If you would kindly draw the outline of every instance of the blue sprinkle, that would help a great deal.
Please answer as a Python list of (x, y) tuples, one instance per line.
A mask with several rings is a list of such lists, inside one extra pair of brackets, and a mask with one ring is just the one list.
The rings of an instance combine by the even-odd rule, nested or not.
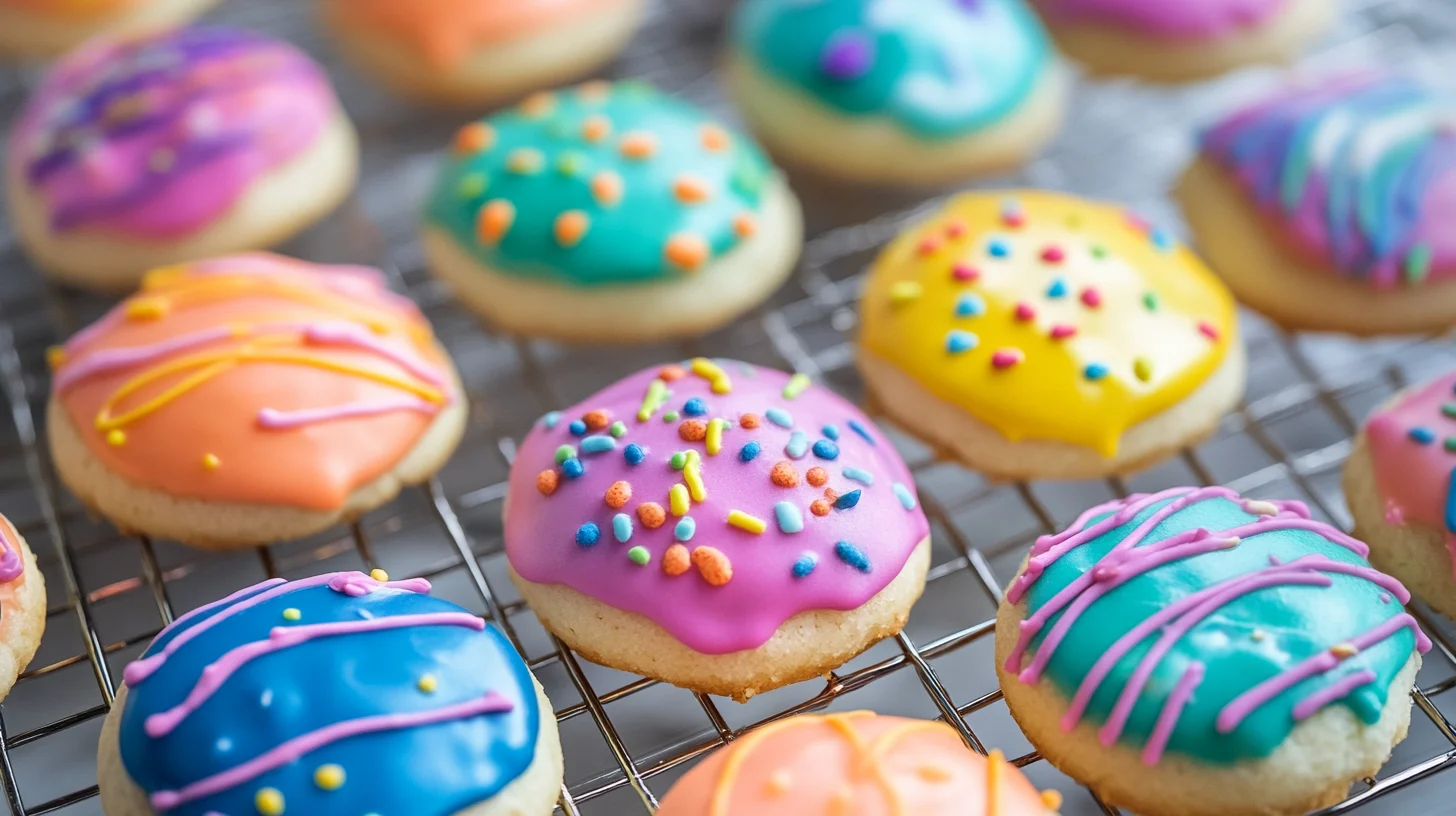
[(633, 527), (631, 516), (625, 513), (617, 513), (613, 519), (613, 529), (616, 539), (620, 542), (624, 543), (629, 541), (633, 533)]
[(588, 548), (593, 546), (598, 543), (600, 536), (600, 531), (597, 525), (593, 522), (587, 522), (580, 526), (575, 535), (575, 541), (580, 547)]
[(1413, 427), (1408, 433), (1408, 437), (1413, 441), (1422, 445), (1427, 445), (1434, 441), (1435, 437), (1434, 433), (1428, 428), (1424, 427)]
[(568, 427), (570, 432), (574, 435), (579, 436), (585, 435), (588, 429), (584, 421), (578, 419), (571, 422)]
[(946, 339), (946, 350), (951, 353), (961, 353), (976, 348), (980, 339), (973, 333), (954, 329), (948, 332)]
[(1174, 241), (1171, 235), (1164, 229), (1155, 227), (1149, 232), (1149, 237), (1155, 247), (1163, 252), (1170, 252), (1174, 247)]
[(1109, 370), (1106, 365), (1099, 363), (1090, 363), (1084, 369), (1083, 374), (1086, 379), (1093, 381), (1097, 381), (1107, 376)]
[(856, 433), (872, 445), (876, 444), (875, 440), (864, 425), (856, 420), (852, 419), (847, 422), (850, 429)]
[(845, 478), (869, 486), (873, 484), (873, 475), (868, 471), (855, 467), (845, 467), (842, 472)]
[(628, 464), (634, 466), (640, 464), (645, 458), (646, 452), (641, 446), (635, 443), (631, 443), (626, 446), (623, 453), (624, 457)]
[(963, 317), (975, 317), (983, 315), (986, 309), (984, 300), (981, 296), (973, 293), (968, 293), (961, 296), (958, 300), (955, 309), (956, 316)]
[(693, 518), (689, 517), (684, 517), (676, 524), (674, 532), (676, 540), (685, 542), (691, 540), (695, 534), (696, 524)]
[(840, 437), (840, 432), (836, 425), (828, 424), (821, 429), (822, 434), (831, 440), (837, 441)]
[(906, 510), (914, 510), (918, 503), (917, 499), (913, 491), (903, 483), (895, 482), (892, 486), (892, 491), (902, 506)]
[(543, 417), (542, 421), (546, 429), (553, 429), (559, 422), (562, 416), (560, 412), (554, 411), (548, 413)]
[(593, 435), (583, 439), (580, 447), (583, 452), (588, 453), (600, 453), (610, 451), (616, 449), (616, 440), (610, 436), (602, 435)]
[(1068, 291), (1068, 287), (1066, 281), (1060, 277), (1053, 280), (1046, 292), (1046, 297), (1055, 299), (1065, 297)]
[(866, 554), (856, 546), (847, 541), (838, 541), (835, 546), (835, 553), (840, 560), (863, 573), (868, 573), (871, 569), (871, 564)]
[(793, 424), (792, 416), (788, 412), (778, 408), (771, 408), (764, 412), (767, 419), (774, 424), (784, 428), (791, 428)]
[(1009, 257), (1011, 250), (1010, 245), (1002, 239), (998, 238), (994, 238), (988, 244), (987, 251), (992, 257), (1001, 258)]
[(682, 409), (682, 413), (687, 416), (692, 417), (700, 416), (707, 413), (707, 405), (701, 398), (693, 397), (685, 402)]
[(802, 514), (798, 506), (791, 502), (783, 501), (776, 504), (774, 509), (778, 524), (782, 532), (788, 534), (798, 533), (804, 529)]
[(563, 472), (568, 478), (573, 479), (579, 478), (584, 474), (585, 470), (584, 466), (580, 459), (573, 457), (564, 461), (561, 466)]
[(808, 448), (808, 441), (806, 435), (801, 431), (795, 430), (791, 435), (785, 447), (785, 451), (788, 456), (793, 459), (799, 459), (805, 456)]
[(858, 503), (862, 494), (861, 490), (858, 489), (842, 494), (835, 500), (834, 505), (836, 509), (843, 510), (855, 507)]
[(804, 552), (794, 563), (792, 569), (793, 577), (801, 579), (807, 577), (813, 572), (817, 564), (818, 557), (813, 552)]
[(839, 454), (838, 446), (826, 439), (821, 439), (814, 443), (812, 450), (816, 457), (827, 460), (834, 460), (838, 458)]
[(750, 441), (741, 448), (738, 455), (740, 460), (744, 462), (749, 462), (758, 456), (761, 451), (761, 445), (755, 441)]

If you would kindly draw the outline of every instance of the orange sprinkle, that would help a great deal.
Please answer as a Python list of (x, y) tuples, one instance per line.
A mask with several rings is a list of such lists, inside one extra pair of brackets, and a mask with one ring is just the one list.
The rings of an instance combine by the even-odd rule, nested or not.
[(790, 461), (784, 460), (776, 463), (771, 470), (770, 476), (772, 483), (780, 487), (787, 488), (796, 487), (800, 481), (800, 476)]
[(679, 427), (679, 437), (685, 441), (692, 442), (703, 441), (706, 436), (707, 428), (706, 423), (700, 420), (686, 420), (681, 423)]
[(475, 122), (464, 126), (457, 131), (453, 141), (454, 152), (458, 155), (470, 155), (490, 149), (494, 145), (496, 137), (494, 129), (488, 124), (481, 122)]
[(745, 212), (735, 217), (733, 224), (734, 230), (736, 235), (741, 238), (746, 238), (751, 237), (756, 233), (758, 226), (757, 222), (753, 215)]
[(60, 368), (67, 361), (67, 357), (64, 348), (58, 345), (47, 347), (46, 353), (46, 361), (48, 365), (52, 370)]
[(941, 242), (935, 237), (927, 237), (921, 241), (917, 248), (918, 255), (927, 256), (934, 254), (940, 250), (941, 246)]
[(613, 171), (603, 171), (596, 174), (591, 181), (590, 188), (593, 196), (599, 204), (605, 207), (614, 207), (620, 202), (624, 191), (624, 186), (620, 176)]
[(816, 516), (824, 517), (828, 515), (832, 508), (832, 504), (828, 500), (820, 499), (814, 501), (810, 506), (811, 512)]
[(598, 102), (603, 101), (609, 97), (611, 89), (611, 83), (603, 80), (591, 80), (580, 85), (577, 89), (578, 97), (584, 100)]
[(720, 152), (728, 149), (731, 144), (731, 135), (723, 128), (715, 124), (704, 124), (700, 130), (700, 136), (703, 147), (712, 152)]
[(688, 233), (677, 233), (668, 240), (664, 253), (668, 261), (673, 265), (689, 272), (701, 266), (708, 257), (710, 250), (705, 240), (698, 236)]
[(666, 382), (671, 382), (682, 378), (686, 376), (687, 372), (682, 366), (674, 365), (665, 365), (658, 373), (658, 378)]
[(522, 112), (526, 115), (533, 118), (543, 116), (551, 111), (555, 105), (555, 98), (553, 93), (543, 91), (531, 94), (523, 100), (520, 106)]
[(743, 428), (751, 430), (759, 428), (761, 424), (761, 420), (756, 414), (750, 413), (746, 413), (739, 416), (739, 425)]
[(632, 159), (646, 159), (652, 157), (657, 151), (657, 138), (650, 133), (639, 131), (632, 131), (623, 135), (620, 144), (620, 150), (623, 156)]
[(640, 505), (637, 509), (637, 515), (642, 524), (649, 529), (656, 529), (662, 526), (667, 517), (666, 511), (660, 504), (653, 502), (647, 502)]
[(587, 214), (579, 210), (569, 210), (559, 215), (552, 226), (557, 243), (564, 248), (571, 248), (578, 244), (586, 233), (590, 223)]
[(708, 546), (701, 546), (694, 549), (691, 554), (691, 564), (695, 566), (706, 581), (713, 586), (724, 586), (732, 579), (732, 566), (727, 556), (715, 548)]
[(686, 204), (695, 204), (704, 202), (711, 197), (711, 190), (707, 183), (698, 178), (688, 174), (684, 174), (677, 177), (673, 185), (674, 194), (679, 201)]
[(620, 480), (613, 483), (608, 489), (605, 494), (605, 503), (610, 507), (614, 509), (618, 509), (626, 505), (631, 498), (632, 494), (631, 484), (626, 481)]
[(596, 409), (588, 412), (582, 416), (582, 420), (589, 430), (601, 430), (605, 428), (610, 424), (612, 415), (609, 411), (602, 409)]
[(606, 117), (601, 115), (592, 115), (585, 120), (582, 127), (582, 138), (589, 142), (598, 142), (608, 137), (612, 131), (611, 121)]
[(516, 215), (515, 206), (505, 199), (494, 199), (487, 203), (480, 211), (477, 222), (477, 236), (483, 244), (494, 246), (502, 239), (512, 226)]
[(544, 165), (545, 159), (541, 151), (533, 148), (518, 148), (507, 155), (506, 166), (510, 172), (525, 175), (533, 174), (539, 172)]
[(828, 475), (824, 468), (818, 466), (810, 468), (807, 472), (806, 477), (809, 484), (815, 487), (819, 487), (825, 485), (828, 480)]
[(555, 492), (558, 486), (558, 475), (555, 470), (548, 469), (540, 472), (537, 477), (536, 482), (537, 489), (541, 494), (549, 496)]
[(662, 562), (663, 571), (670, 576), (678, 576), (688, 571), (691, 567), (691, 557), (685, 545), (675, 543), (668, 548), (663, 555)]

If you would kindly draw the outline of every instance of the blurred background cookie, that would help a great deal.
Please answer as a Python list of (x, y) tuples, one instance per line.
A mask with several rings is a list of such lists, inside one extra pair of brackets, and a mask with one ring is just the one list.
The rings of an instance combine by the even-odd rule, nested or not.
[(47, 609), (45, 584), (35, 558), (26, 541), (5, 516), (0, 516), (0, 701), (5, 698), (38, 649), (45, 626)]
[(95, 36), (104, 34), (123, 37), (177, 25), (197, 16), (219, 0), (3, 0), (0, 4), (0, 56), (47, 57), (62, 53)]

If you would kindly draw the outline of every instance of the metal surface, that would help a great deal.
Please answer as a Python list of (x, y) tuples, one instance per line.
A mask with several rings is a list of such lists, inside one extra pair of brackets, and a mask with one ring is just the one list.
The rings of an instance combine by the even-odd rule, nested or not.
[[(936, 541), (931, 579), (904, 635), (875, 647), (827, 679), (767, 693), (742, 706), (603, 669), (577, 658), (544, 632), (505, 578), (499, 514), (514, 443), (535, 418), (644, 365), (702, 352), (803, 371), (856, 398), (861, 392), (850, 358), (860, 275), (873, 250), (925, 207), (924, 197), (860, 193), (796, 177), (807, 211), (810, 238), (801, 272), (768, 305), (728, 329), (689, 343), (620, 350), (576, 349), (493, 336), (453, 304), (422, 269), (414, 230), (419, 203), (439, 151), (461, 116), (413, 110), (367, 85), (333, 60), (302, 1), (229, 0), (214, 18), (256, 26), (300, 42), (327, 60), (365, 137), (363, 189), (343, 211), (286, 250), (314, 260), (381, 264), (425, 308), (463, 373), (473, 404), (467, 441), (440, 477), (352, 525), (303, 541), (227, 555), (206, 555), (169, 543), (125, 538), (85, 513), (54, 480), (39, 427), (48, 386), (43, 351), (101, 312), (104, 301), (44, 285), (0, 227), (0, 505), (39, 553), (52, 601), (41, 652), (0, 709), (0, 812), (96, 814), (95, 743), (120, 671), (174, 615), (266, 577), (365, 567), (430, 578), (439, 594), (499, 621), (525, 654), (558, 710), (567, 760), (566, 813), (643, 814), (695, 759), (767, 720), (826, 707), (945, 718), (978, 750), (1000, 747), (1039, 784), (1067, 794), (1066, 815), (1116, 813), (1038, 758), (1007, 716), (991, 663), (991, 621), (999, 591), (1034, 538), (1069, 523), (1082, 508), (1113, 495), (1186, 483), (1223, 483), (1256, 496), (1305, 499), (1319, 516), (1349, 526), (1337, 475), (1360, 417), (1400, 386), (1456, 365), (1456, 348), (1449, 339), (1362, 342), (1331, 336), (1288, 336), (1245, 314), (1251, 366), (1247, 399), (1209, 441), (1135, 477), (1090, 482), (995, 485), (896, 436), (915, 471)], [(994, 182), (1059, 188), (1122, 201), (1169, 225), (1178, 223), (1165, 189), (1191, 151), (1191, 127), (1277, 78), (1260, 69), (1192, 88), (1152, 88), (1128, 82), (1079, 83), (1066, 128), (1051, 152), (1016, 176)], [(1449, 720), (1456, 705), (1456, 629), (1422, 613), (1437, 644), (1420, 674), (1410, 735), (1377, 778), (1357, 785), (1333, 814), (1450, 814), (1456, 793), (1456, 736)], [(1313, 69), (1398, 62), (1443, 81), (1456, 65), (1456, 4), (1448, 0), (1347, 1), (1342, 25), (1307, 62)], [(643, 76), (731, 116), (712, 71), (727, 2), (663, 0), (613, 74)], [(20, 70), (0, 78), (0, 110), (14, 111), (36, 74)]]

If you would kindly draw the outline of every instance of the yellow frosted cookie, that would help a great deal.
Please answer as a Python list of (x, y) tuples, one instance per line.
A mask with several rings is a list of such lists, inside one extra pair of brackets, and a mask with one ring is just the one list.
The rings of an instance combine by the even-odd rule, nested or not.
[(1165, 232), (1120, 207), (1042, 191), (966, 193), (895, 239), (873, 264), (861, 306), (860, 367), (883, 412), (899, 424), (976, 468), (998, 478), (1087, 478), (1133, 470), (1205, 436), (1243, 394), (1244, 356), (1231, 295), (1194, 254)]

